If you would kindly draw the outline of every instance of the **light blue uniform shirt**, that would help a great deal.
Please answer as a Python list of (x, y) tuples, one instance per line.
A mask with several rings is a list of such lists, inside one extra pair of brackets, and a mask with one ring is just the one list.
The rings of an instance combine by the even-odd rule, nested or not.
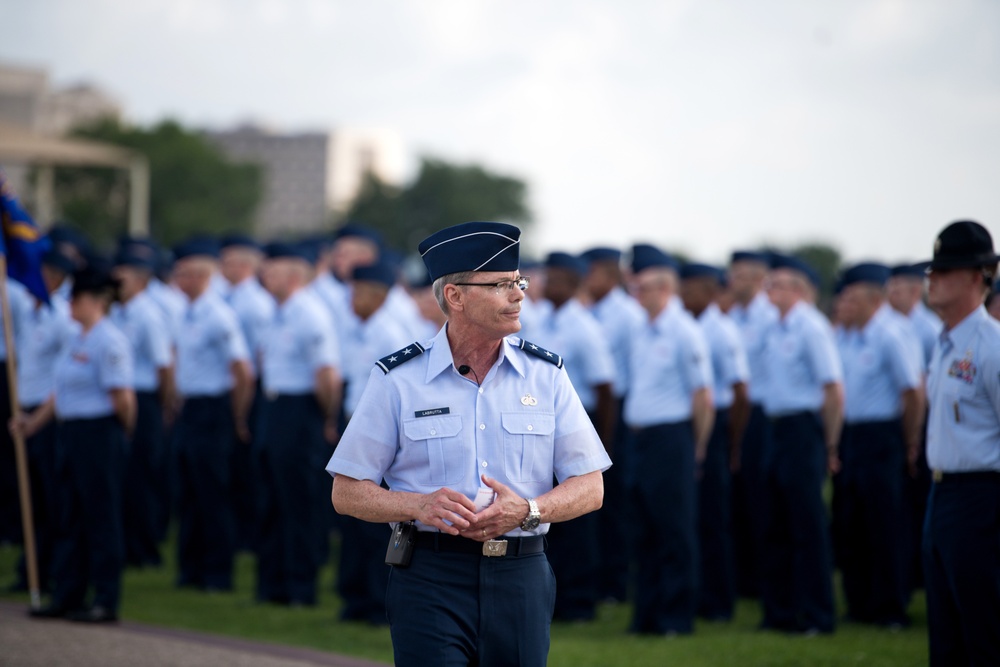
[(170, 366), (172, 359), (171, 339), (162, 312), (145, 289), (136, 295), (127, 303), (113, 305), (109, 317), (115, 325), (131, 343), (134, 363), (134, 374), (133, 387), (137, 392), (153, 392), (159, 388), (159, 370)]
[(231, 285), (223, 280), (222, 296), (224, 301), (234, 310), (240, 323), (241, 329), (251, 355), (252, 369), (257, 373), (257, 357), (256, 352), (260, 349), (262, 332), (272, 319), (275, 308), (275, 301), (254, 277), (250, 277), (236, 285)]
[(739, 330), (749, 364), (750, 376), (748, 389), (751, 402), (760, 405), (766, 392), (767, 364), (765, 349), (766, 345), (766, 333), (774, 322), (778, 320), (779, 314), (777, 309), (762, 291), (745, 307), (737, 303), (727, 312)]
[(953, 329), (943, 333), (934, 349), (928, 377), (928, 396), (929, 412), (927, 434), (927, 457), (929, 468), (946, 472), (1000, 471), (1000, 322), (991, 319), (984, 307), (980, 306)]
[(747, 356), (735, 324), (713, 303), (708, 306), (697, 319), (703, 330), (709, 349), (714, 382), (713, 389), (714, 406), (719, 409), (725, 409), (732, 406), (734, 399), (734, 385), (748, 382), (749, 372)]
[(218, 396), (232, 389), (233, 381), (230, 364), (238, 360), (248, 360), (249, 354), (235, 313), (214, 291), (208, 290), (193, 302), (189, 303), (182, 318), (181, 333), (176, 344), (176, 382), (179, 393), (185, 397)]
[(613, 394), (619, 398), (624, 396), (628, 387), (629, 359), (629, 348), (631, 341), (631, 333), (635, 327), (641, 324), (645, 316), (641, 306), (620, 288), (614, 288), (603, 298), (592, 305), (590, 311), (598, 321), (604, 333), (604, 338), (610, 347), (615, 372), (613, 384)]
[(271, 318), (262, 333), (260, 346), (262, 387), (266, 394), (302, 395), (315, 393), (316, 385), (316, 372), (323, 368), (339, 366), (340, 360), (338, 343), (332, 323), (322, 303), (309, 290), (298, 290), (283, 303), (276, 306)]
[(824, 385), (842, 380), (842, 368), (833, 338), (831, 327), (823, 322), (813, 306), (800, 302), (791, 309), (783, 319), (776, 320), (765, 334), (765, 360), (767, 371), (767, 391), (763, 397), (763, 407), (766, 414), (773, 417), (804, 411), (817, 411), (822, 407)]
[(925, 374), (929, 357), (925, 355), (922, 342), (914, 324), (908, 317), (898, 312), (886, 303), (878, 311), (879, 315), (891, 321), (899, 331), (903, 338), (903, 343), (908, 351), (911, 362), (919, 369), (921, 380)]
[(654, 320), (644, 322), (634, 329), (630, 349), (630, 385), (624, 403), (624, 420), (630, 427), (639, 428), (660, 424), (681, 422), (692, 418), (692, 400), (694, 392), (712, 385), (712, 369), (707, 343), (701, 329), (693, 318), (683, 309), (678, 298), (674, 297)]
[[(18, 281), (8, 278), (6, 283), (11, 317), (12, 331), (14, 339), (15, 349), (19, 347), (24, 335), (24, 325), (35, 306), (35, 300), (23, 285)], [(6, 338), (0, 328), (0, 360), (7, 360)], [(0, 327), (2, 324), (2, 312), (0, 312)]]
[(943, 324), (936, 314), (927, 308), (922, 302), (918, 302), (907, 317), (912, 322), (924, 352), (925, 366), (930, 363), (934, 347), (943, 328)]
[(405, 346), (413, 340), (408, 331), (393, 317), (393, 313), (383, 306), (365, 321), (356, 318), (349, 329), (342, 344), (344, 352), (343, 374), (347, 384), (344, 400), (344, 410), (349, 419), (357, 407), (368, 381), (373, 366), (377, 360)]
[(610, 384), (614, 381), (614, 368), (609, 345), (598, 322), (576, 299), (571, 299), (559, 308), (549, 308), (530, 332), (530, 341), (562, 356), (567, 373), (585, 409), (591, 411), (597, 408), (597, 395), (594, 389), (595, 385)]
[[(379, 483), (384, 478), (393, 491), (428, 493), (445, 486), (474, 499), (482, 485), (481, 473), (504, 483), (522, 497), (537, 497), (552, 489), (554, 476), (560, 483), (569, 478), (607, 469), (612, 465), (564, 370), (519, 349), (517, 337), (504, 338), (498, 359), (479, 385), (456, 372), (446, 331), (444, 326), (422, 354), (412, 345), (391, 356), (410, 359), (385, 373), (378, 367), (373, 369), (363, 396), (328, 465), (328, 472)], [(548, 524), (544, 524), (527, 534), (517, 528), (510, 535), (547, 533)]]
[(54, 388), (54, 377), (55, 365), (63, 350), (79, 332), (79, 324), (70, 318), (68, 302), (53, 294), (48, 305), (39, 303), (27, 316), (22, 328), (23, 336), (18, 343), (18, 379), (19, 401), (22, 407), (35, 407), (51, 398)]
[(187, 305), (187, 299), (180, 291), (173, 287), (165, 284), (154, 277), (149, 282), (145, 290), (160, 309), (168, 328), (172, 343), (176, 343)]
[(392, 317), (407, 333), (407, 341), (420, 340), (423, 329), (421, 325), (422, 318), (416, 304), (405, 288), (397, 284), (390, 288), (386, 301), (383, 307), (388, 310)]
[(885, 421), (899, 418), (902, 414), (901, 394), (907, 390), (920, 388), (922, 381), (920, 358), (914, 356), (914, 345), (890, 314), (879, 310), (862, 329), (843, 329), (837, 332), (837, 346), (843, 365), (845, 400), (845, 422), (850, 423)]
[(351, 308), (349, 287), (338, 281), (329, 271), (318, 275), (308, 286), (307, 290), (319, 299), (326, 308), (328, 313), (335, 328), (337, 338), (339, 342), (341, 358), (346, 358), (346, 352), (343, 347), (343, 342), (349, 334), (350, 329), (357, 325), (358, 319)]
[(109, 391), (116, 389), (128, 389), (132, 388), (133, 364), (130, 344), (125, 337), (107, 318), (103, 318), (88, 332), (78, 331), (64, 347), (55, 367), (54, 378), (55, 415), (61, 419), (89, 419), (110, 416), (115, 414)]

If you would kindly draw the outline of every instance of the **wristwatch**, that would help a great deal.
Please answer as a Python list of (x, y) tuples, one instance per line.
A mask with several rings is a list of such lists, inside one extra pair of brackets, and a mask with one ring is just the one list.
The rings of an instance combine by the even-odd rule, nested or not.
[(521, 524), (521, 529), (525, 531), (531, 531), (539, 527), (541, 515), (536, 501), (532, 498), (526, 498), (529, 505), (529, 511), (526, 517)]

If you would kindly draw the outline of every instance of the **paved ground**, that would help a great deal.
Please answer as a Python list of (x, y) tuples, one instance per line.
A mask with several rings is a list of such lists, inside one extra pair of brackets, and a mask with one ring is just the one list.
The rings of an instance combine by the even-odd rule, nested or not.
[(287, 647), (126, 622), (114, 625), (90, 626), (56, 620), (29, 620), (24, 606), (0, 602), (0, 667), (49, 667), (76, 666), (127, 667), (220, 666), (258, 667), (382, 667), (375, 663), (313, 650)]

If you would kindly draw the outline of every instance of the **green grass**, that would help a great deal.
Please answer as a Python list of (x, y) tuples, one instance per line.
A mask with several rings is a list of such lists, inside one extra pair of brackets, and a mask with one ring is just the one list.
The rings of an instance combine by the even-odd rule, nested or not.
[[(636, 637), (626, 634), (630, 612), (628, 605), (602, 605), (596, 623), (552, 626), (551, 667), (627, 665), (631, 667), (674, 665), (705, 667), (821, 667), (867, 665), (882, 667), (927, 665), (926, 617), (923, 596), (916, 596), (912, 606), (913, 628), (895, 633), (869, 627), (842, 623), (833, 636), (795, 637), (755, 630), (760, 618), (758, 604), (741, 600), (733, 623), (699, 623), (694, 636), (669, 639)], [(167, 564), (161, 569), (129, 570), (125, 576), (122, 615), (126, 620), (318, 649), (391, 663), (392, 653), (388, 629), (337, 621), (340, 603), (333, 591), (334, 571), (328, 564), (321, 572), (321, 603), (315, 608), (290, 609), (253, 602), (254, 559), (246, 554), (237, 557), (236, 592), (210, 595), (174, 588), (173, 554), (166, 550)], [(17, 552), (12, 546), (0, 547), (0, 586), (11, 582)], [(0, 599), (27, 603), (27, 595), (2, 593)]]

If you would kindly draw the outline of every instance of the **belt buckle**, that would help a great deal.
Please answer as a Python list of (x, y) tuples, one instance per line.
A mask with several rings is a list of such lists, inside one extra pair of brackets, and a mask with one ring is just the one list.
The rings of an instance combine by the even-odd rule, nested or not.
[(482, 551), (482, 555), (486, 557), (506, 557), (508, 542), (507, 540), (489, 540), (483, 543)]
[(935, 483), (939, 483), (942, 482), (944, 474), (940, 469), (936, 469), (932, 471), (932, 478)]

